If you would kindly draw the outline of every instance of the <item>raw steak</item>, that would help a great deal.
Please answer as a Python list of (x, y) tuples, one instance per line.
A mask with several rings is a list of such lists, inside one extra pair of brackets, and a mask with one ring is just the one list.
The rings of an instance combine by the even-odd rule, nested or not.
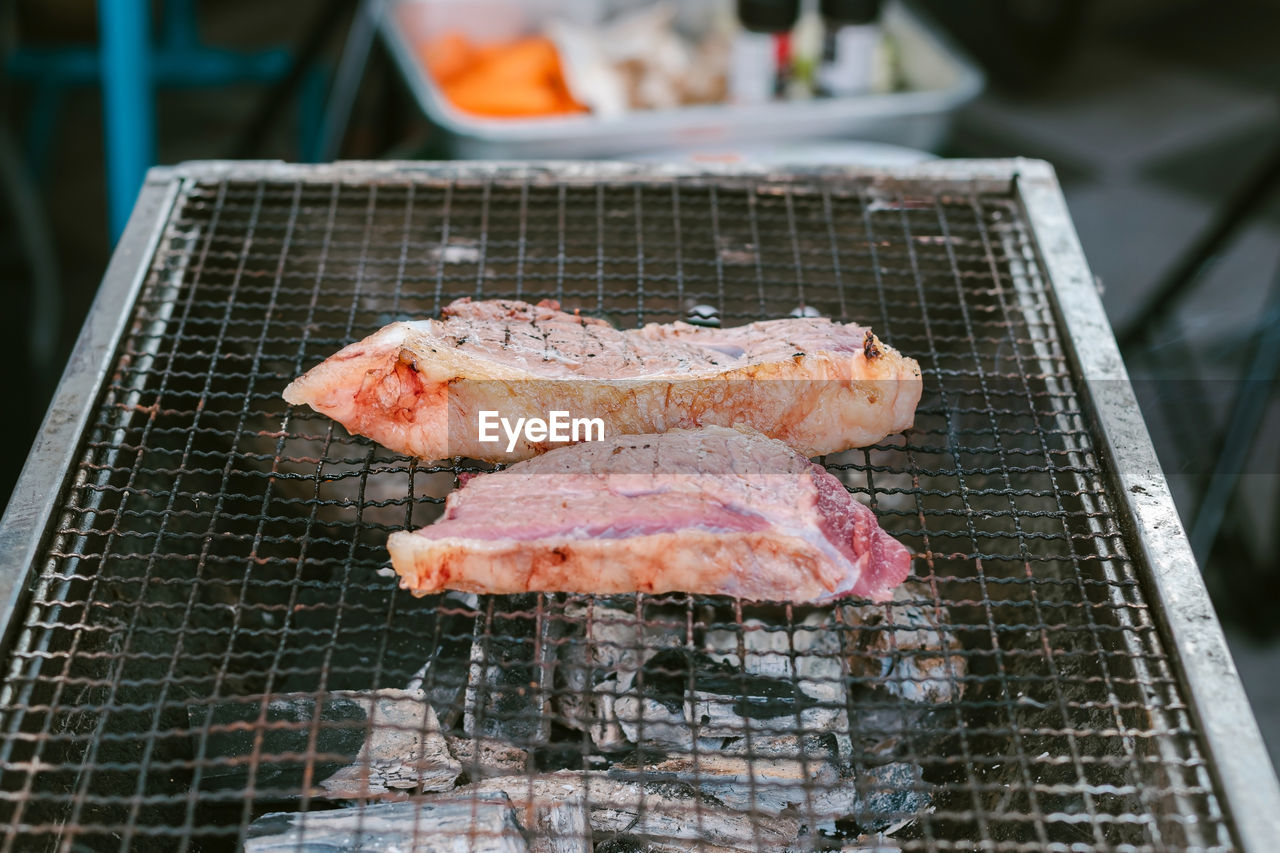
[(870, 444), (911, 426), (922, 388), (918, 363), (881, 343), (868, 328), (817, 318), (774, 320), (728, 329), (701, 328), (679, 322), (620, 332), (601, 320), (560, 311), (557, 303), (461, 299), (446, 307), (440, 320), (395, 323), (345, 348), (292, 383), (283, 394), (288, 403), (305, 404), (393, 450), (428, 459), (458, 456), (504, 461), (528, 458), (558, 443), (519, 438), (510, 452), (506, 440), (488, 444), (478, 441), (479, 411), (496, 411), (514, 423), (518, 417), (546, 418), (551, 411), (566, 411), (576, 418), (602, 418), (605, 435), (660, 433), (672, 428), (743, 424), (786, 442), (809, 457)]
[(852, 497), (836, 478), (785, 444), (752, 431), (710, 427), (697, 430), (674, 430), (661, 435), (623, 436), (557, 449), (499, 472), (475, 476), (448, 497), (442, 518), (419, 531), (392, 532), (387, 545), (403, 587), (421, 595), (447, 589), (499, 594), (532, 591), (566, 591), (603, 594), (678, 591), (729, 595), (758, 600), (820, 601), (850, 595), (885, 601), (908, 574), (911, 556), (905, 547), (880, 528), (872, 511)]

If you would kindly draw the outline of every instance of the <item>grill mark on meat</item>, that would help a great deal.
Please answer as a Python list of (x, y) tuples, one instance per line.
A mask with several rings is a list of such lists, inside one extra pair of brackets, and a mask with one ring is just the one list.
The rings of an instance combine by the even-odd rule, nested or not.
[(543, 347), (542, 361), (546, 362), (552, 360), (547, 351), (553, 349), (550, 342), (551, 330), (539, 324), (536, 318), (531, 321), (541, 336)]
[(872, 331), (869, 328), (864, 335), (863, 352), (865, 357), (870, 360), (879, 358), (882, 354), (881, 350)]
[[(809, 456), (872, 444), (909, 427), (922, 389), (918, 364), (879, 342), (866, 328), (815, 318), (776, 320), (727, 329), (696, 327), (679, 322), (618, 332), (601, 319), (561, 312), (551, 303), (460, 300), (446, 307), (443, 320), (396, 323), (344, 350), (292, 383), (284, 393), (289, 403), (306, 404), (394, 450), (432, 460), (460, 455), (495, 461), (514, 461), (549, 448), (520, 441), (509, 454), (503, 444), (479, 443), (475, 425), (479, 409), (504, 410), (508, 416), (545, 417), (550, 410), (568, 410), (576, 417), (603, 417), (606, 434), (655, 432), (674, 426), (746, 424), (788, 442)], [(407, 352), (422, 385), (412, 417), (402, 409), (401, 376), (391, 364)], [(373, 394), (370, 383), (389, 383), (382, 392)]]
[[(590, 349), (594, 349), (598, 352), (603, 352), (605, 348), (604, 342), (599, 337), (596, 333), (594, 327), (588, 325), (584, 323), (581, 326), (584, 340), (590, 345)], [(595, 353), (584, 350), (588, 357), (595, 357)]]

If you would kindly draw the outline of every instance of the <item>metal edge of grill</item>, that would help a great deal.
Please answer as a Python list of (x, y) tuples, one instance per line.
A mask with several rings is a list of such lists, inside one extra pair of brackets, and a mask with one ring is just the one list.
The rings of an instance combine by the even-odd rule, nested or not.
[[(1154, 600), (1161, 604), (1155, 615), (1174, 651), (1211, 759), (1211, 769), (1221, 784), (1238, 837), (1245, 848), (1263, 850), (1280, 838), (1280, 786), (1202, 579), (1131, 386), (1123, 360), (1052, 167), (1041, 161), (1018, 161), (1017, 187), (1050, 279), (1050, 290), (1070, 347), (1069, 358), (1077, 365), (1102, 439), (1114, 485), (1143, 558), (1137, 561)], [(1044, 246), (1045, 235), (1053, 235), (1054, 242)]]
[[(1236, 837), (1245, 849), (1262, 849), (1280, 835), (1280, 790), (1138, 410), (1120, 356), (1051, 167), (1039, 161), (947, 161), (894, 170), (813, 170), (893, 184), (900, 182), (937, 189), (1012, 193), (1021, 203), (1047, 276), (1053, 310), (1065, 332), (1067, 356), (1083, 381), (1085, 404), (1096, 423), (1104, 464), (1120, 506), (1128, 539), (1137, 545), (1135, 566), (1152, 599), (1160, 604), (1155, 614), (1188, 695)], [(0, 527), (0, 552), (6, 561), (0, 580), (4, 650), (10, 649), (17, 623), (13, 616), (23, 604), (45, 540), (53, 525), (77, 452), (171, 208), (183, 182), (224, 177), (317, 181), (366, 181), (417, 176), (436, 178), (493, 176), (590, 182), (603, 179), (660, 180), (676, 177), (720, 179), (769, 173), (736, 167), (687, 169), (616, 164), (347, 163), (316, 167), (210, 161), (152, 170), (115, 255)]]

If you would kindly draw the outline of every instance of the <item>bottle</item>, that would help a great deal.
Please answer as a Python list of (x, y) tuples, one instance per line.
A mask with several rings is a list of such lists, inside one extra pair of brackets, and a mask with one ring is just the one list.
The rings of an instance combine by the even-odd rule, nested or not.
[(799, 0), (738, 0), (737, 8), (742, 30), (734, 40), (731, 51), (729, 73), (730, 98), (737, 103), (762, 103), (780, 95), (785, 91), (790, 68), (790, 32), (796, 22), (799, 12)]
[(881, 38), (879, 20), (880, 0), (821, 0), (820, 9), (824, 25), (823, 53), (815, 76), (819, 93), (835, 97), (864, 94), (872, 89), (876, 76), (875, 72)]

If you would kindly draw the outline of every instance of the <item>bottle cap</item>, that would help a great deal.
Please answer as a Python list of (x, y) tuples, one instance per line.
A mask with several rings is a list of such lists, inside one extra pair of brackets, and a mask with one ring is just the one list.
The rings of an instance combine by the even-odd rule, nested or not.
[(796, 23), (799, 12), (799, 0), (737, 0), (738, 16), (743, 26), (750, 31), (762, 33), (777, 33), (789, 31)]
[(867, 24), (876, 20), (879, 15), (880, 7), (880, 0), (820, 0), (820, 10), (823, 17), (844, 24)]

